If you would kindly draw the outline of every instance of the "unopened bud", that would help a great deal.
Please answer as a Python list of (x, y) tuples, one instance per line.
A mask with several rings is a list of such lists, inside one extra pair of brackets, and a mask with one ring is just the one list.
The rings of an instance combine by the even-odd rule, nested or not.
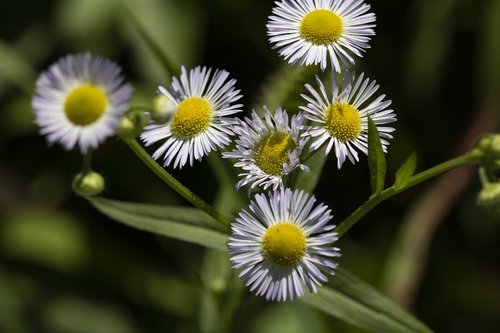
[(147, 117), (143, 112), (131, 112), (123, 117), (118, 128), (117, 132), (120, 138), (126, 140), (133, 139), (138, 136), (141, 132), (143, 128), (148, 122)]
[(92, 171), (87, 171), (89, 172), (80, 173), (74, 178), (73, 183), (73, 189), (75, 193), (81, 196), (95, 196), (99, 194), (104, 190), (105, 186), (105, 182), (103, 177), (99, 173)]
[(482, 137), (479, 141), (477, 146), (483, 153), (485, 157), (489, 160), (491, 160), (500, 159), (500, 134), (490, 134)]
[(485, 185), (479, 194), (477, 201), (478, 205), (482, 206), (490, 210), (500, 211), (500, 183), (493, 183)]
[(174, 103), (164, 95), (157, 95), (153, 100), (153, 109), (151, 113), (152, 119), (155, 123), (160, 124), (168, 123), (172, 118), (176, 111), (176, 107)]

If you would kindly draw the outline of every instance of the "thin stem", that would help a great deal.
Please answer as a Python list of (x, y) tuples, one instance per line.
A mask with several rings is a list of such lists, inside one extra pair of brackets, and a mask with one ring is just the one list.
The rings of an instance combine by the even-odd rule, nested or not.
[(92, 149), (89, 149), (85, 155), (82, 169), (83, 173), (86, 173), (91, 171), (92, 170), (91, 166), (92, 156)]
[(466, 154), (442, 163), (431, 168), (416, 174), (412, 177), (410, 179), (407, 184), (398, 190), (393, 186), (390, 187), (377, 194), (372, 195), (367, 201), (355, 210), (352, 214), (339, 224), (337, 231), (339, 237), (343, 235), (370, 211), (380, 203), (398, 193), (445, 172), (466, 164), (477, 163), (482, 159), (482, 153), (476, 150), (472, 150)]
[(127, 144), (136, 155), (158, 176), (168, 185), (188, 201), (201, 210), (205, 212), (219, 222), (225, 227), (229, 229), (231, 222), (229, 219), (199, 197), (194, 194), (157, 163), (142, 147), (136, 140), (125, 140)]

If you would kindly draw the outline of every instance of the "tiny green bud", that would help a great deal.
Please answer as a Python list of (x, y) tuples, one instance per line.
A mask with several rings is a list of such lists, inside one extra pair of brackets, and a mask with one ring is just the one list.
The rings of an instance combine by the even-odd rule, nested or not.
[(95, 196), (99, 194), (104, 190), (105, 186), (105, 182), (103, 177), (99, 173), (92, 171), (87, 171), (89, 172), (84, 172), (77, 174), (73, 181), (73, 189), (75, 193), (81, 196)]
[(159, 124), (163, 124), (169, 122), (172, 118), (175, 113), (176, 109), (175, 104), (164, 95), (157, 95), (153, 100), (153, 109), (151, 113), (152, 119), (155, 123)]
[(492, 151), (498, 159), (500, 156), (500, 134), (495, 134), (497, 135), (492, 135), (491, 140), (491, 149)]
[(121, 121), (117, 132), (119, 137), (125, 140), (133, 139), (138, 136), (141, 132), (143, 128), (148, 122), (147, 116), (142, 112), (136, 111), (138, 112), (132, 112), (124, 116)]
[(219, 277), (220, 278), (213, 279), (210, 284), (210, 289), (216, 293), (220, 293), (224, 292), (227, 288), (227, 284), (225, 280), (223, 278)]
[(477, 201), (478, 205), (482, 206), (490, 210), (500, 210), (500, 183), (491, 183), (484, 186), (478, 196)]
[(477, 149), (478, 148), (482, 151), (486, 158), (491, 159), (499, 159), (500, 157), (500, 134), (490, 134), (482, 137), (479, 141), (477, 145)]

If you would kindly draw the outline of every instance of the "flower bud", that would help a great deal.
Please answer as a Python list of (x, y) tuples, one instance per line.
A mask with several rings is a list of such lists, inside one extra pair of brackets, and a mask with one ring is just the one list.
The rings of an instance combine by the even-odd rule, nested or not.
[(142, 112), (131, 112), (123, 117), (118, 128), (118, 136), (124, 140), (134, 139), (136, 137), (140, 134), (143, 128), (148, 122), (147, 116)]
[(159, 124), (163, 124), (169, 122), (172, 118), (175, 113), (176, 108), (175, 104), (164, 95), (157, 95), (153, 100), (153, 109), (151, 113), (152, 119), (155, 123)]
[(73, 181), (72, 187), (76, 194), (83, 196), (95, 196), (99, 194), (104, 190), (105, 186), (105, 182), (103, 177), (99, 173), (92, 171), (77, 174)]
[(500, 134), (492, 134), (484, 136), (480, 139), (477, 146), (483, 153), (488, 160), (491, 160), (500, 159)]
[(485, 207), (486, 209), (500, 211), (500, 183), (491, 183), (484, 186), (482, 190), (479, 194), (477, 200), (478, 205)]

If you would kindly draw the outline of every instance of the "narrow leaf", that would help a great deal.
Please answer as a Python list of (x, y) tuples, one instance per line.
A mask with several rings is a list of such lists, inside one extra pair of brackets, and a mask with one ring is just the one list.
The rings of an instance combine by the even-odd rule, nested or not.
[(303, 298), (304, 302), (324, 312), (347, 322), (353, 325), (366, 329), (372, 332), (397, 333), (407, 332), (410, 333), (428, 333), (432, 332), (429, 328), (383, 295), (345, 270), (339, 269), (335, 277), (332, 278), (328, 286), (323, 287), (319, 289), (317, 294), (310, 294)]
[(415, 172), (417, 159), (416, 158), (416, 153), (412, 152), (410, 155), (397, 171), (394, 186), (396, 190), (400, 190), (402, 188), (407, 185), (408, 182)]
[(225, 251), (228, 237), (221, 228), (219, 224), (213, 220), (210, 216), (197, 209), (189, 207), (174, 207), (131, 203), (101, 198), (90, 198), (89, 200), (101, 213), (119, 222), (138, 229), (200, 245), (207, 247)]
[(386, 169), (386, 164), (385, 157), (379, 135), (375, 124), (369, 116), (368, 121), (368, 160), (370, 172), (370, 178), (372, 190), (372, 194), (377, 194), (381, 192), (384, 188), (384, 184)]
[(125, 11), (130, 19), (130, 21), (134, 26), (150, 49), (157, 59), (162, 65), (167, 72), (171, 75), (178, 76), (180, 72), (177, 66), (166, 53), (161, 46), (155, 39), (147, 30), (145, 26), (141, 23), (138, 17), (130, 7), (125, 7)]

